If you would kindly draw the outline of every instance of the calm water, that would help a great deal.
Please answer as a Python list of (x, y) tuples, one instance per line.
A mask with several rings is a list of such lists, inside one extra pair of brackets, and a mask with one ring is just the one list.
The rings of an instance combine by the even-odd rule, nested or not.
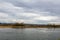
[(15, 29), (7, 28), (9, 29), (6, 28), (2, 29), (4, 28), (0, 28), (0, 40), (56, 40), (60, 39), (60, 28), (53, 29), (43, 28), (31, 28), (19, 29)]

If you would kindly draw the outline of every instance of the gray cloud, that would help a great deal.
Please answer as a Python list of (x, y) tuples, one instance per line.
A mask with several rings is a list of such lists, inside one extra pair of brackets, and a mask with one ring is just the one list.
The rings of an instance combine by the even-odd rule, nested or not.
[[(59, 21), (60, 23), (59, 19), (60, 20), (59, 16), (60, 18), (60, 5), (58, 4), (60, 4), (59, 0), (0, 0), (0, 13), (8, 14), (10, 16), (5, 19), (10, 19), (9, 18), (14, 20), (18, 19), (16, 20), (22, 20), (26, 23), (31, 23), (29, 22), (33, 23), (31, 22), (36, 23), (44, 23), (57, 22)], [(8, 20), (8, 22), (12, 22), (9, 20)], [(1, 18), (0, 17), (0, 19), (1, 19)]]

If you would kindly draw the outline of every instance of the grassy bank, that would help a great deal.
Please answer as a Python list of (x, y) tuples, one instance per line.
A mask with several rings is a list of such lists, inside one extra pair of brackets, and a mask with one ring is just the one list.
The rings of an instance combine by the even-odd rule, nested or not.
[(60, 28), (60, 26), (0, 26), (0, 28)]
[(36, 24), (20, 24), (17, 23), (13, 24), (0, 24), (0, 28), (60, 28), (60, 25), (55, 25), (53, 24), (54, 25), (49, 24), (45, 25), (41, 24), (43, 25), (39, 24), (40, 25)]

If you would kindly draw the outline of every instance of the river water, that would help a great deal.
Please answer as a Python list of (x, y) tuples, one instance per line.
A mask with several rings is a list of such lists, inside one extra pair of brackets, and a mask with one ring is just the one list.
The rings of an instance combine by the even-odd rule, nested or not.
[(54, 28), (56, 29), (52, 28), (51, 29), (45, 28), (30, 28), (18, 29), (6, 28), (0, 28), (0, 40), (59, 40), (60, 38), (60, 28)]

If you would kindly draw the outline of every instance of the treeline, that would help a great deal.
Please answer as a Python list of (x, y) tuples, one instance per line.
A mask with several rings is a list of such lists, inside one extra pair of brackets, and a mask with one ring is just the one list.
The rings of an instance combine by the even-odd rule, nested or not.
[(0, 26), (6, 27), (7, 25), (7, 27), (16, 28), (60, 28), (60, 25), (50, 24), (45, 25), (43, 24), (30, 24), (18, 23), (13, 23), (7, 24), (5, 23), (1, 24), (0, 22)]

